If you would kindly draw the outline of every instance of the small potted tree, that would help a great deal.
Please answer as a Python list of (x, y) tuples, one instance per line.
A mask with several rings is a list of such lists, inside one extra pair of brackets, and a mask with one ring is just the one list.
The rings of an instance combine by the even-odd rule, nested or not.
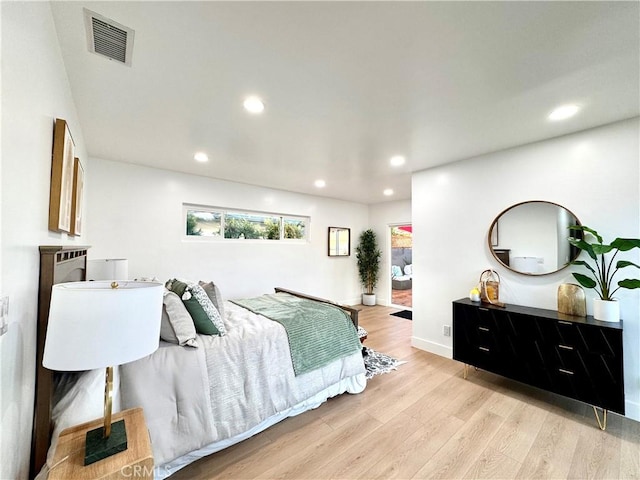
[[(640, 239), (631, 239), (617, 238), (609, 245), (603, 244), (603, 240), (597, 231), (585, 226), (579, 225), (569, 227), (569, 229), (582, 232), (585, 238), (570, 237), (568, 242), (579, 249), (585, 251), (594, 262), (595, 268), (584, 260), (575, 260), (570, 264), (583, 266), (588, 269), (587, 275), (573, 272), (574, 277), (583, 287), (595, 290), (599, 297), (594, 299), (594, 318), (598, 320), (619, 322), (619, 304), (613, 296), (618, 289), (622, 288), (631, 289), (640, 288), (640, 279), (632, 278), (623, 279), (614, 284), (613, 281), (614, 277), (619, 270), (630, 266), (640, 268), (637, 264), (624, 260), (619, 260), (614, 264), (615, 259), (619, 252), (629, 251), (635, 248), (640, 248)], [(587, 234), (591, 235), (596, 241), (586, 241)]]
[(376, 235), (373, 230), (369, 229), (361, 233), (358, 244), (356, 248), (356, 255), (359, 275), (361, 283), (365, 291), (362, 297), (362, 304), (370, 306), (376, 304), (376, 299), (374, 289), (376, 287), (379, 277), (380, 262), (381, 252), (378, 248)]

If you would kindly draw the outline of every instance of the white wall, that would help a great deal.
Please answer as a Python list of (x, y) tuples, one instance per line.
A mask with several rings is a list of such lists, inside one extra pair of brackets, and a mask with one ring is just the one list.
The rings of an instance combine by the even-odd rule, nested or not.
[[(90, 258), (127, 258), (129, 262), (129, 277), (156, 276), (162, 281), (175, 277), (197, 280), (212, 280), (218, 284), (225, 298), (238, 298), (272, 292), (276, 285), (346, 303), (360, 303), (360, 287), (357, 278), (355, 253), (348, 257), (328, 257), (328, 226), (351, 228), (353, 250), (355, 238), (368, 224), (368, 209), (366, 205), (252, 186), (111, 161), (92, 159), (92, 167), (87, 182), (87, 200), (86, 223), (89, 234)], [(214, 241), (184, 239), (183, 203), (187, 203), (298, 215), (311, 217), (310, 242), (305, 244), (274, 242), (258, 243), (240, 240)]]
[(74, 139), (77, 153), (88, 170), (82, 136), (57, 40), (49, 4), (45, 2), (2, 2), (2, 143), (1, 214), (2, 226), (1, 253), (2, 263), (1, 279), (2, 293), (10, 295), (9, 329), (0, 339), (0, 479), (23, 479), (28, 475), (34, 395), (37, 293), (39, 268), (38, 245), (75, 243), (82, 244), (82, 238), (71, 240), (65, 235), (50, 233), (47, 229), (52, 144), (54, 119), (58, 117), (68, 120)]
[(370, 205), (369, 209), (370, 227), (377, 235), (379, 246), (382, 252), (381, 262), (380, 279), (376, 290), (376, 303), (385, 306), (390, 305), (391, 301), (391, 257), (390, 259), (391, 245), (390, 226), (402, 224), (411, 224), (411, 200), (391, 202)]
[[(446, 356), (451, 356), (451, 337), (442, 336), (442, 325), (452, 323), (452, 301), (465, 296), (478, 281), (479, 274), (490, 265), (501, 274), (501, 299), (507, 303), (551, 309), (557, 309), (557, 288), (560, 283), (568, 282), (575, 283), (569, 269), (550, 275), (533, 277), (515, 274), (498, 265), (489, 252), (486, 239), (487, 231), (495, 216), (509, 206), (527, 200), (547, 200), (560, 204), (572, 211), (582, 223), (596, 229), (609, 242), (616, 236), (640, 238), (639, 122), (637, 118), (547, 141), (486, 155), (414, 174), (412, 182), (412, 215), (414, 239), (414, 291), (426, 292), (413, 298), (413, 345)], [(624, 320), (624, 360), (627, 416), (640, 420), (640, 350), (638, 346), (640, 335), (640, 292), (620, 289), (621, 315)], [(637, 251), (625, 257), (638, 264), (640, 256)], [(592, 304), (588, 301), (588, 311), (592, 314)], [(638, 273), (628, 269), (626, 273), (632, 275)], [(591, 299), (594, 293), (590, 290), (586, 293)]]

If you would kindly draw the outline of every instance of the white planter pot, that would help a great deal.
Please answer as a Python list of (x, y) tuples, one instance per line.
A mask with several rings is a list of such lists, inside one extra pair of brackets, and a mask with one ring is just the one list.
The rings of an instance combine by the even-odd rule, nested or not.
[(619, 304), (617, 300), (602, 300), (598, 298), (593, 300), (594, 313), (593, 317), (597, 320), (608, 322), (620, 322), (620, 315)]
[(363, 293), (362, 296), (362, 304), (368, 306), (372, 306), (376, 305), (376, 295), (374, 294), (369, 294)]

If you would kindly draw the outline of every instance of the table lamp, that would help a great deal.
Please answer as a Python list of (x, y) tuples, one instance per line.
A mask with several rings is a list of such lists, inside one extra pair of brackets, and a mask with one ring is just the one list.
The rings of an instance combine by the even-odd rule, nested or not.
[(48, 369), (62, 371), (81, 371), (106, 368), (104, 404), (104, 426), (87, 432), (84, 464), (87, 465), (127, 449), (126, 427), (123, 420), (111, 424), (113, 367), (139, 359), (153, 353), (159, 346), (160, 323), (162, 312), (163, 285), (159, 283), (126, 281), (122, 282), (92, 281), (64, 283), (53, 285), (43, 359), (43, 365)]
[(87, 261), (86, 280), (119, 280), (119, 281), (128, 279), (128, 260), (121, 258), (110, 258), (108, 259), (93, 259)]

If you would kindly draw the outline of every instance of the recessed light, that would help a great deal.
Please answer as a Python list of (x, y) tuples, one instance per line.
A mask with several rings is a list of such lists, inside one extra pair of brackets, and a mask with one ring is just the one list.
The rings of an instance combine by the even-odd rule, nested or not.
[(405, 157), (398, 155), (394, 156), (390, 159), (390, 164), (393, 166), (400, 166), (404, 164), (406, 160)]
[(203, 152), (198, 152), (194, 155), (194, 159), (199, 162), (201, 162), (203, 163), (208, 161), (209, 159), (207, 154)]
[(261, 99), (255, 96), (250, 96), (244, 100), (243, 104), (245, 109), (251, 113), (257, 114), (263, 112), (264, 108), (265, 108), (264, 104)]
[(388, 188), (384, 190), (383, 193), (386, 196), (390, 196), (394, 194), (394, 193), (393, 189)]
[(324, 180), (320, 179), (319, 179), (315, 181), (314, 184), (317, 188), (323, 188), (326, 186), (326, 182)]
[(548, 119), (554, 121), (563, 120), (571, 117), (575, 115), (579, 111), (579, 107), (576, 105), (564, 105), (555, 109), (548, 115)]

